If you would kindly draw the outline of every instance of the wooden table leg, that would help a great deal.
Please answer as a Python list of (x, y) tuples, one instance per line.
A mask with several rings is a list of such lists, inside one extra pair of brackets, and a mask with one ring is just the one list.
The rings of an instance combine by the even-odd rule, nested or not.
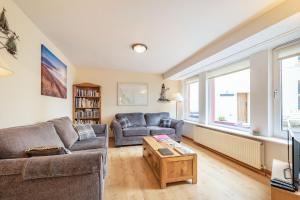
[(192, 183), (195, 184), (197, 183), (197, 155), (194, 155), (193, 164), (193, 174)]
[(161, 189), (167, 188), (166, 187), (166, 183), (165, 182), (161, 182), (160, 185)]
[(197, 184), (197, 177), (196, 177), (192, 179), (192, 184)]

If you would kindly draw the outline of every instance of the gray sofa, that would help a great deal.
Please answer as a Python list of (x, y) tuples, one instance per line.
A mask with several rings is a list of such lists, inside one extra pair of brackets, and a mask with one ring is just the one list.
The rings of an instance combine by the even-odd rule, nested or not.
[[(143, 137), (147, 136), (152, 135), (166, 134), (173, 139), (178, 142), (182, 141), (181, 140), (184, 122), (182, 120), (178, 120), (172, 119), (170, 128), (160, 127), (160, 122), (162, 118), (168, 118), (170, 117), (169, 113), (165, 112), (161, 112), (159, 113), (119, 113), (115, 115), (115, 119), (112, 121), (111, 126), (115, 139), (115, 145), (117, 146), (142, 144), (143, 140)], [(122, 128), (122, 127), (118, 120), (125, 117), (128, 119), (132, 126), (127, 128)]]
[[(107, 163), (108, 131), (106, 125), (93, 125), (97, 137), (86, 140), (78, 141), (74, 134), (71, 120), (67, 118), (61, 118), (33, 125), (3, 129), (0, 129), (0, 200), (15, 200), (19, 199), (26, 200), (50, 200), (54, 199), (75, 200), (103, 200), (104, 179), (107, 173), (106, 167)], [(32, 157), (28, 158), (24, 152), (28, 147), (51, 146), (65, 147), (70, 149), (72, 153), (68, 154), (48, 156)]]

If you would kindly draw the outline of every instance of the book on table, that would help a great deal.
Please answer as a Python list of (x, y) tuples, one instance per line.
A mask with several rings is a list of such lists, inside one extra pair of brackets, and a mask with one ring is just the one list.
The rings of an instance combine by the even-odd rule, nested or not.
[(174, 154), (170, 149), (166, 148), (159, 148), (158, 150), (161, 155), (165, 156), (170, 155), (174, 155)]

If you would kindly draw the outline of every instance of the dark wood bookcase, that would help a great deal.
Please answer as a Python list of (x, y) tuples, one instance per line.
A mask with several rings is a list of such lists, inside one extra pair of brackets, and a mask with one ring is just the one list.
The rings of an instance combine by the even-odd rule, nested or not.
[(81, 83), (79, 84), (74, 84), (73, 87), (73, 123), (78, 124), (100, 124), (101, 122), (101, 86), (90, 83)]

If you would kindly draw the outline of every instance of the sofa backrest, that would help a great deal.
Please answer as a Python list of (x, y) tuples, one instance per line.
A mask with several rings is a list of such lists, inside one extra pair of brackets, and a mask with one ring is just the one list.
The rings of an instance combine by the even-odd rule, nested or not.
[(56, 132), (53, 124), (49, 122), (46, 122), (33, 125), (16, 127), (4, 129), (0, 129), (0, 159), (19, 158), (26, 157), (25, 150), (29, 148), (45, 146), (49, 146), (64, 147), (64, 145)]
[(119, 120), (124, 117), (126, 117), (134, 127), (141, 127), (146, 126), (146, 122), (144, 116), (144, 114), (142, 113), (119, 113), (115, 115), (115, 117), (118, 121)]
[(164, 118), (169, 118), (170, 116), (171, 115), (167, 112), (161, 112), (159, 113), (147, 113), (145, 114), (145, 118), (147, 126), (159, 126), (160, 122), (161, 119)]

